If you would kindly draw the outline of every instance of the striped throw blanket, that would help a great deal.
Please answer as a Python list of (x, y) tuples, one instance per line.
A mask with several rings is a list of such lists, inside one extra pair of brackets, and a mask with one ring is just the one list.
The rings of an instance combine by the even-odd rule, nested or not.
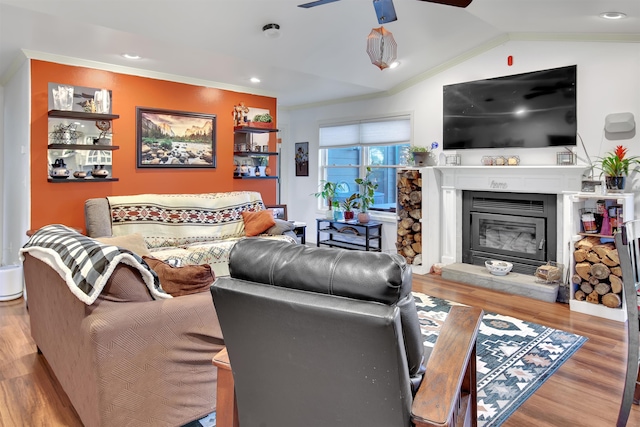
[(21, 260), (25, 260), (22, 254), (27, 253), (44, 262), (57, 272), (66, 282), (71, 292), (87, 305), (91, 305), (99, 296), (113, 271), (119, 263), (129, 265), (139, 271), (153, 298), (172, 298), (161, 289), (157, 275), (150, 268), (139, 256), (127, 250), (114, 246), (103, 244), (91, 238), (85, 236), (63, 225), (56, 224), (43, 227), (35, 232), (20, 251)]

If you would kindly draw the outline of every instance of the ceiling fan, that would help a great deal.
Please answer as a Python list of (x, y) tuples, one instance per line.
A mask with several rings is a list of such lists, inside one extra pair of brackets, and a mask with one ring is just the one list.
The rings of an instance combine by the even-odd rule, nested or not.
[[(373, 0), (374, 7), (380, 24), (391, 22), (397, 20), (395, 9), (393, 4), (393, 0)], [(418, 0), (420, 1), (424, 1), (465, 8), (474, 0)], [(298, 5), (298, 7), (306, 8), (310, 8), (338, 1), (340, 0), (317, 0), (314, 1)]]

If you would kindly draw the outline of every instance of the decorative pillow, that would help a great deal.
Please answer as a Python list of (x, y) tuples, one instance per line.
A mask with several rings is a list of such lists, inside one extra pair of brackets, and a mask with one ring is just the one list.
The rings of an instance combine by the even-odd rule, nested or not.
[(143, 256), (143, 260), (155, 271), (159, 278), (162, 289), (174, 297), (208, 291), (214, 280), (215, 276), (209, 264), (197, 265), (188, 265), (180, 267), (174, 267), (163, 261), (153, 257)]
[(279, 219), (275, 219), (275, 224), (266, 231), (266, 234), (273, 235), (281, 235), (288, 231), (293, 231), (296, 227), (290, 222), (285, 220)]
[(253, 212), (243, 211), (242, 214), (245, 227), (245, 232), (246, 236), (256, 236), (263, 233), (276, 224), (273, 216), (273, 212), (269, 210), (260, 210), (262, 211)]
[(142, 235), (138, 233), (114, 237), (99, 237), (94, 239), (104, 244), (121, 247), (130, 251), (142, 257), (151, 255)]

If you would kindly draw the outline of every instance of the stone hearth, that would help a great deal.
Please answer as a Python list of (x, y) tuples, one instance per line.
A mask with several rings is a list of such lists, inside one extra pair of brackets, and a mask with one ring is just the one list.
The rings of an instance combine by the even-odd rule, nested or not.
[(442, 267), (442, 278), (449, 280), (464, 283), (512, 294), (523, 296), (547, 302), (556, 302), (559, 285), (550, 285), (537, 283), (534, 276), (511, 272), (504, 276), (496, 276), (489, 273), (485, 267), (481, 266), (459, 263), (453, 263)]

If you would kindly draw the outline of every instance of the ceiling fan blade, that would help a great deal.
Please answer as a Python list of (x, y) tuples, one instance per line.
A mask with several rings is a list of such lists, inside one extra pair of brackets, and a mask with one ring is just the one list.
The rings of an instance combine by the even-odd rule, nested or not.
[(306, 8), (310, 8), (322, 5), (333, 2), (340, 1), (338, 0), (317, 0), (307, 3), (298, 5), (298, 7)]
[(471, 0), (421, 0), (419, 1), (424, 1), (441, 4), (465, 8), (473, 1)]
[(392, 0), (373, 0), (374, 7), (379, 24), (384, 24), (390, 22), (397, 21), (397, 16), (395, 10), (394, 5)]

